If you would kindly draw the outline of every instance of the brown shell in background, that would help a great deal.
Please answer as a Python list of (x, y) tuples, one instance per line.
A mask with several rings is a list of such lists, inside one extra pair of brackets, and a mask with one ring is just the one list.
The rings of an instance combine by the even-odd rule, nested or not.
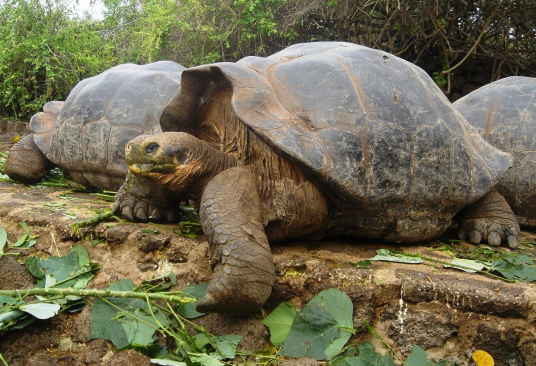
[(502, 79), (480, 88), (455, 102), (454, 106), (481, 135), (486, 141), (497, 148), (510, 154), (514, 157), (513, 167), (504, 174), (497, 187), (498, 191), (503, 195), (516, 215), (521, 225), (536, 226), (536, 82), (535, 78), (514, 76)]
[(138, 135), (160, 133), (160, 119), (166, 106), (178, 93), (180, 89), (182, 66), (169, 60), (141, 66), (132, 64), (125, 64), (114, 67), (94, 77), (82, 80), (71, 92), (65, 102), (48, 102), (42, 112), (32, 117), (30, 124), (37, 145), (50, 161), (69, 172), (73, 178), (81, 184), (101, 188), (117, 190), (123, 182), (127, 172), (127, 166), (124, 159), (124, 147), (127, 142)]

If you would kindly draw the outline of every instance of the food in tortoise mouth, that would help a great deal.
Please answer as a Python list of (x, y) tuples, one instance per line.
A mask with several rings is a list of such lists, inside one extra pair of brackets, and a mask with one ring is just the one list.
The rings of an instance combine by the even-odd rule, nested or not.
[(523, 226), (536, 227), (536, 82), (536, 78), (513, 76), (496, 81), (476, 90), (455, 102), (454, 106), (479, 133), (489, 143), (495, 147), (510, 154), (514, 157), (513, 166), (500, 179), (495, 189), (502, 194), (514, 212), (519, 223)]
[(33, 116), (30, 122), (30, 127), (33, 133), (24, 137), (12, 148), (3, 171), (14, 180), (29, 184), (38, 183), (50, 168), (57, 166), (67, 170), (76, 182), (85, 186), (113, 190), (117, 190), (124, 181), (128, 170), (124, 158), (124, 148), (127, 142), (138, 135), (146, 135), (160, 132), (160, 122), (168, 117), (162, 114), (166, 106), (179, 93), (181, 74), (185, 67), (170, 61), (163, 61), (141, 66), (132, 64), (123, 64), (112, 68), (94, 77), (82, 80), (71, 92), (65, 102), (53, 101), (46, 104), (41, 112)]
[(174, 116), (172, 123), (161, 123), (164, 133), (137, 137), (126, 145), (126, 157), (130, 172), (116, 199), (114, 210), (133, 220), (162, 219), (182, 201), (191, 199), (199, 211), (203, 229), (209, 242), (214, 275), (206, 293), (197, 306), (199, 311), (212, 311), (240, 315), (258, 311), (270, 295), (276, 276), (269, 243), (291, 238), (319, 238), (338, 235), (361, 237), (395, 243), (410, 243), (436, 238), (447, 229), (456, 215), (461, 214), (460, 230), (474, 242), (486, 241), (495, 246), (502, 241), (516, 246), (519, 228), (508, 205), (493, 189), (513, 161), (511, 156), (492, 147), (465, 121), (425, 72), (414, 65), (385, 52), (347, 43), (320, 42), (294, 45), (267, 58), (248, 57), (236, 63), (218, 63), (191, 68), (183, 71), (180, 92), (166, 108), (166, 113)]

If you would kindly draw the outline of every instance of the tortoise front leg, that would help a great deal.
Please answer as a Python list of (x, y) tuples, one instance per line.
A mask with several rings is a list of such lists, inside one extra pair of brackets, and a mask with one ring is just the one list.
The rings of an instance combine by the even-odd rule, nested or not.
[(180, 217), (180, 200), (172, 192), (156, 188), (150, 184), (147, 180), (142, 177), (137, 176), (128, 172), (125, 181), (118, 191), (116, 195), (112, 209), (114, 213), (122, 215), (129, 221), (139, 221), (143, 222), (152, 221), (161, 221), (176, 222)]
[(495, 191), (491, 191), (476, 202), (460, 211), (456, 217), (459, 221), (458, 228), (458, 234), (461, 240), (468, 240), (472, 243), (476, 244), (487, 241), (490, 246), (499, 246), (502, 242), (508, 243), (509, 247), (513, 249), (517, 247), (517, 239), (520, 229), (514, 214), (506, 201), (502, 195)]
[(247, 166), (228, 169), (219, 174), (208, 183), (202, 197), (200, 208), (200, 216), (203, 229), (209, 243), (214, 275), (205, 295), (197, 305), (197, 310), (201, 312), (212, 311), (236, 315), (243, 315), (258, 311), (269, 297), (275, 280), (275, 269), (267, 237), (264, 230), (265, 225), (260, 198), (251, 171)]

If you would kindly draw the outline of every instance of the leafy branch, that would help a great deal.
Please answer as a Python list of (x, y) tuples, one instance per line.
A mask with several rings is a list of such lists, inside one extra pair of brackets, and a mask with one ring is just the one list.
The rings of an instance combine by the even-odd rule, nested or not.
[(372, 261), (378, 261), (399, 262), (413, 264), (418, 264), (424, 261), (441, 264), (445, 267), (450, 267), (462, 270), (468, 272), (483, 274), (494, 278), (509, 282), (532, 282), (536, 281), (536, 266), (532, 259), (525, 255), (521, 254), (506, 252), (501, 252), (495, 259), (489, 260), (480, 260), (464, 259), (453, 257), (452, 262), (447, 262), (420, 255), (401, 253), (384, 249), (380, 249), (375, 257), (369, 259)]
[[(152, 293), (132, 291), (114, 291), (107, 289), (108, 290), (85, 289), (61, 288), (35, 288), (31, 289), (7, 290), (0, 290), (0, 296), (7, 296), (23, 298), (27, 296), (60, 296), (64, 297), (69, 296), (82, 296), (102, 298), (112, 297), (115, 298), (129, 298), (155, 300), (162, 300), (184, 304), (195, 300), (195, 299), (183, 296), (181, 291), (171, 292)], [(88, 273), (86, 272), (82, 272), (81, 274)]]

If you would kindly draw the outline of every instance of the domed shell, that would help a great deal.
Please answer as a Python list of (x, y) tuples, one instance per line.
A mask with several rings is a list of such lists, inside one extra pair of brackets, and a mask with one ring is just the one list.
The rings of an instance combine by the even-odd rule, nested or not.
[(236, 63), (221, 63), (192, 68), (184, 71), (182, 90), (170, 107), (182, 114), (178, 120), (191, 122), (178, 125), (162, 124), (162, 129), (188, 131), (195, 127), (195, 115), (206, 100), (222, 86), (232, 89), (232, 108), (236, 116), (279, 154), (296, 163), (326, 194), (335, 205), (334, 216), (341, 233), (393, 241), (416, 241), (436, 236), (449, 226), (452, 218), (460, 209), (487, 193), (510, 165), (510, 157), (487, 144), (463, 119), (427, 74), (416, 66), (388, 53), (349, 43), (320, 42), (294, 45), (267, 58), (248, 57)]
[(67, 170), (75, 180), (81, 183), (99, 188), (118, 189), (123, 182), (127, 172), (127, 166), (124, 160), (124, 147), (127, 142), (138, 135), (160, 133), (160, 119), (165, 107), (180, 91), (181, 74), (185, 67), (170, 61), (162, 61), (141, 66), (132, 64), (125, 64), (114, 67), (96, 76), (83, 80), (76, 85), (61, 108), (56, 119), (33, 118), (30, 124), (36, 144), (53, 163)]
[(536, 78), (516, 76), (502, 79), (480, 88), (455, 102), (454, 105), (458, 110), (486, 141), (500, 150), (510, 153), (515, 159), (512, 168), (506, 172), (501, 179), (497, 189), (507, 200), (522, 225), (536, 226), (536, 162)]

